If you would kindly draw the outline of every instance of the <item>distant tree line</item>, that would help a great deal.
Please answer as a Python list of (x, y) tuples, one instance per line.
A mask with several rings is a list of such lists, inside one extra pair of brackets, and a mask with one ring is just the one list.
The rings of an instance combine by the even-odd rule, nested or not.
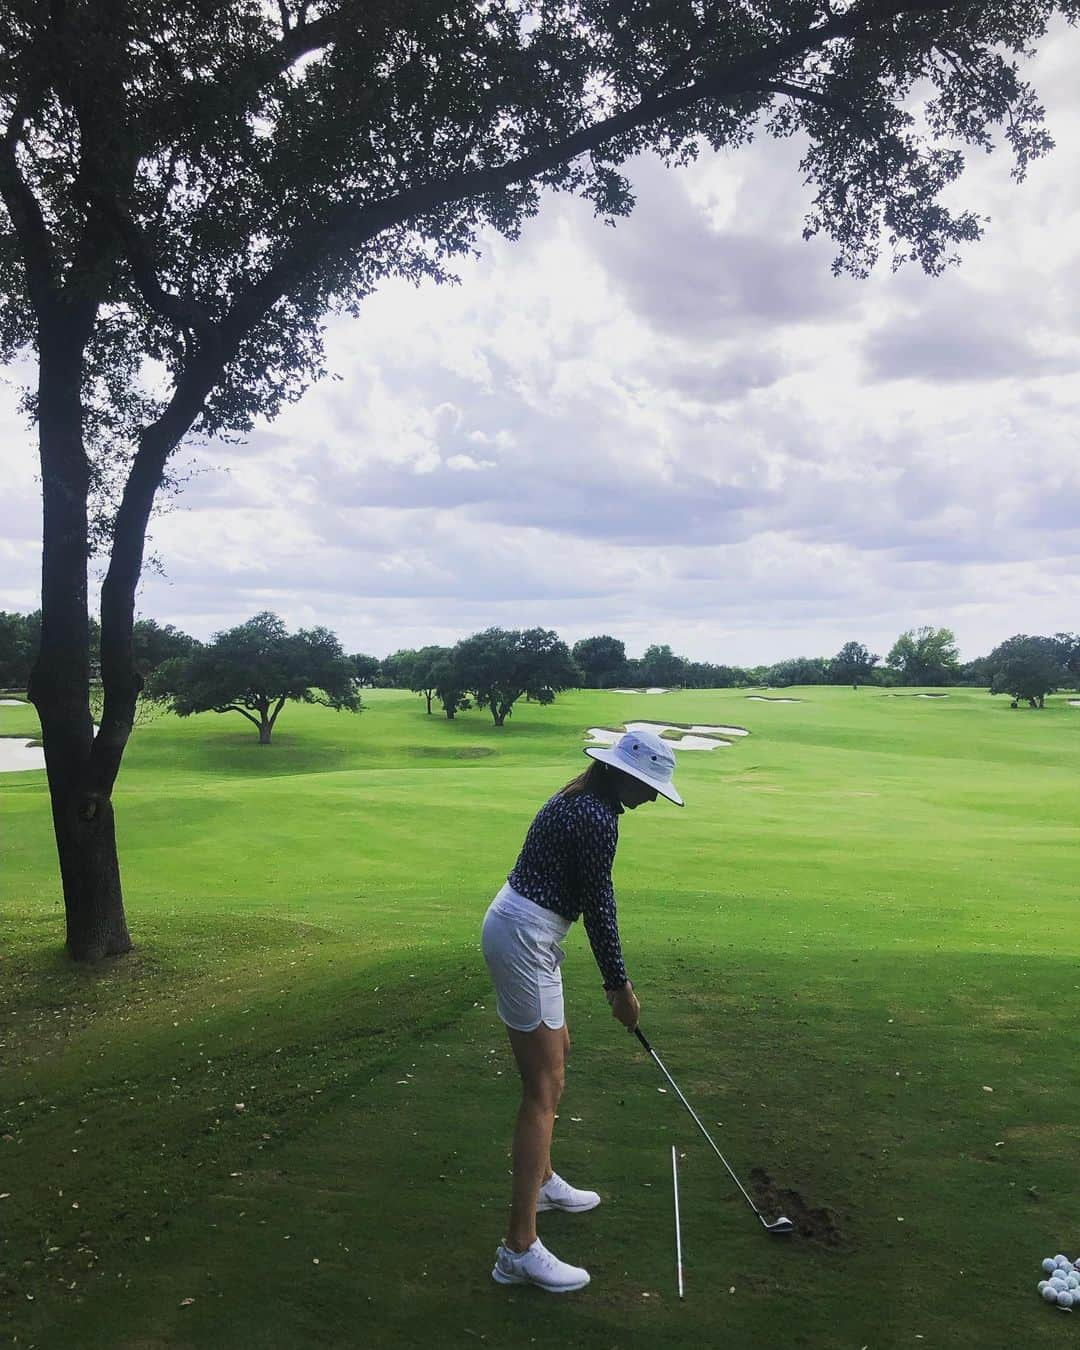
[[(171, 625), (141, 618), (134, 626), (135, 657), (146, 682), (145, 697), (184, 716), (203, 711), (238, 711), (258, 728), (261, 742), (267, 743), (284, 704), (291, 700), (320, 702), (339, 710), (360, 711), (362, 687), (409, 688), (424, 698), (429, 715), (436, 703), (449, 720), (468, 707), (484, 708), (501, 727), (521, 698), (544, 705), (570, 688), (741, 688), (823, 684), (890, 687), (980, 686), (1041, 708), (1048, 692), (1080, 685), (1080, 634), (1014, 635), (985, 656), (962, 664), (951, 629), (925, 626), (901, 633), (884, 660), (858, 641), (849, 641), (832, 657), (794, 657), (769, 665), (745, 667), (690, 660), (674, 653), (669, 645), (651, 645), (640, 658), (627, 657), (623, 641), (609, 635), (587, 637), (568, 647), (553, 630), (488, 628), (452, 645), (399, 650), (382, 659), (363, 653), (346, 654), (335, 635), (323, 627), (289, 634), (279, 617), (265, 612), (203, 643)], [(40, 638), (40, 614), (0, 613), (0, 688), (25, 689)]]

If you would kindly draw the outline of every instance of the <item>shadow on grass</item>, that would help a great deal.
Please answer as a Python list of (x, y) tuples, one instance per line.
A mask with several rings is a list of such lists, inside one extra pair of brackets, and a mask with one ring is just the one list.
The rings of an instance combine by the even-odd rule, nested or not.
[[(3, 1259), (8, 1325), (39, 1345), (204, 1347), (429, 1346), (434, 1328), (446, 1346), (778, 1345), (833, 1347), (939, 1344), (961, 1347), (1056, 1345), (1061, 1323), (1034, 1296), (1038, 1257), (1067, 1248), (1080, 1191), (1060, 1156), (1074, 1146), (1080, 1089), (1046, 1052), (1047, 1009), (1066, 1005), (1077, 982), (1071, 962), (1044, 957), (927, 956), (914, 959), (868, 952), (804, 961), (706, 949), (654, 950), (640, 965), (651, 1040), (737, 1171), (780, 1209), (801, 1198), (801, 1231), (781, 1246), (766, 1236), (652, 1063), (584, 990), (585, 964), (574, 962), (569, 990), (574, 1049), (557, 1131), (556, 1166), (574, 1182), (599, 1188), (605, 1203), (589, 1216), (542, 1215), (540, 1236), (559, 1254), (589, 1266), (594, 1282), (582, 1295), (555, 1300), (532, 1289), (501, 1289), (490, 1280), (491, 1254), (503, 1233), (517, 1077), (472, 944), (333, 970), (313, 958), (283, 1002), (282, 965), (265, 960), (263, 982), (240, 981), (236, 1003), (204, 1011), (175, 1029), (167, 1013), (92, 1063), (84, 1077), (41, 1082), (33, 1120), (17, 1140), (19, 1188)], [(670, 1144), (680, 1148), (687, 1298), (674, 1297)], [(956, 1288), (965, 1279), (977, 1294), (957, 1317)]]

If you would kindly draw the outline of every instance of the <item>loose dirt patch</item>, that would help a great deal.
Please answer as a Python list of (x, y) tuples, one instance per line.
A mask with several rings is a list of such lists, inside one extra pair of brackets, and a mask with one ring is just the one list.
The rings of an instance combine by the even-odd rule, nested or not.
[(793, 1220), (797, 1236), (832, 1247), (841, 1247), (843, 1239), (834, 1213), (826, 1207), (815, 1208), (810, 1206), (796, 1190), (778, 1188), (763, 1169), (755, 1168), (749, 1174), (760, 1207), (769, 1221), (782, 1214)]

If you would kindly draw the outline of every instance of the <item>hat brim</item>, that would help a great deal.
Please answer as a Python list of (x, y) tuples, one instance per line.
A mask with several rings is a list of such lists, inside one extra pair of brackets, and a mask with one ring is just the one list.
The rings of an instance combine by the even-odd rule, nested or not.
[(657, 783), (616, 757), (614, 748), (584, 747), (584, 752), (591, 757), (609, 765), (628, 775), (645, 783), (674, 804), (684, 806), (684, 801), (672, 783), (662, 785)]

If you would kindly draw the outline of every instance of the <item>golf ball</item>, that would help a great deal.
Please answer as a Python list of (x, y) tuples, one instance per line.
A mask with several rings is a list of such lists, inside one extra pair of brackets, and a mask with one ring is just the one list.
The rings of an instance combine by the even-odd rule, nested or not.
[(1056, 1290), (1063, 1291), (1067, 1288), (1067, 1284), (1064, 1278), (1056, 1274), (1050, 1281), (1051, 1286)]
[(1045, 1280), (1040, 1280), (1037, 1285), (1037, 1289), (1040, 1294), (1041, 1295), (1046, 1288), (1049, 1287), (1049, 1281)]
[(1073, 1303), (1073, 1294), (1067, 1290), (1063, 1290), (1058, 1292), (1056, 1301), (1059, 1306), (1066, 1307), (1072, 1307)]
[(1042, 1298), (1049, 1303), (1057, 1303), (1057, 1292), (1049, 1283), (1041, 1290)]
[(1057, 1267), (1062, 1268), (1069, 1268), (1071, 1265), (1067, 1257), (1062, 1254), (1057, 1254), (1054, 1259)]
[(1057, 1263), (1054, 1257), (1047, 1257), (1042, 1261), (1041, 1265), (1044, 1272), (1051, 1274), (1057, 1267)]
[(1068, 1289), (1075, 1289), (1080, 1287), (1080, 1277), (1077, 1277), (1074, 1273), (1070, 1273), (1065, 1276)]

